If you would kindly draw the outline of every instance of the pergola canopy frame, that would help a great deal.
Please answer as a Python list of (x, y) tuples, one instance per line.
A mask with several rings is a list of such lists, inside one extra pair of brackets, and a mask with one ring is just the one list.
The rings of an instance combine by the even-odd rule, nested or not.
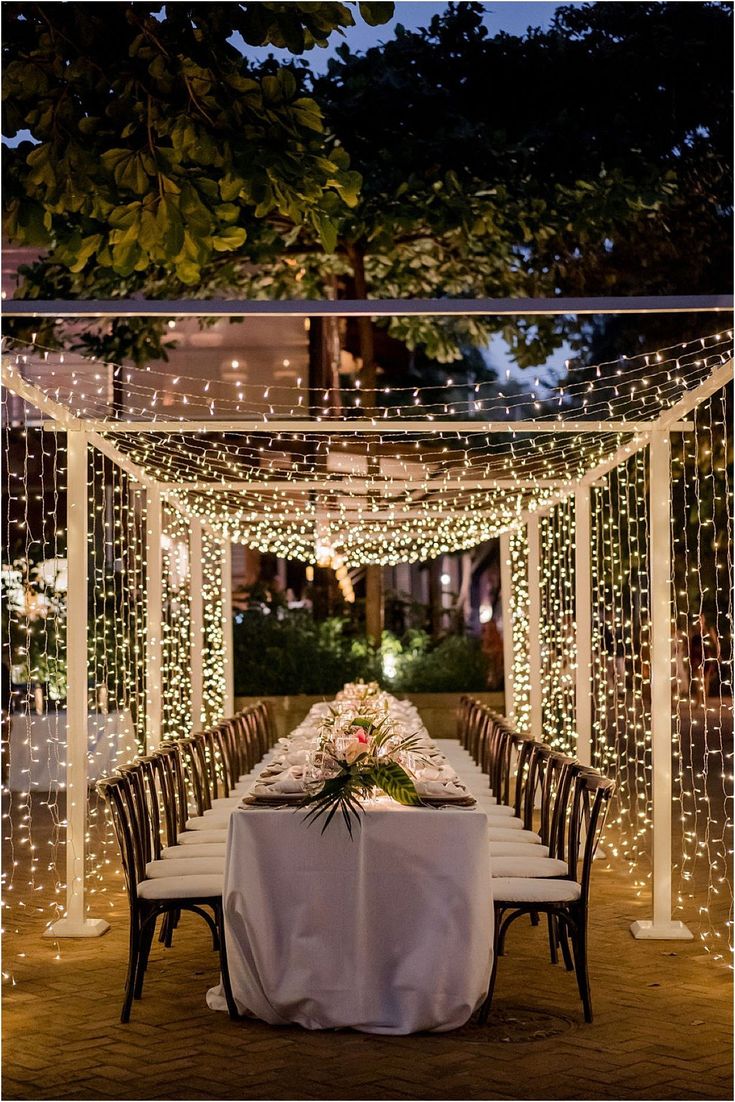
[[(47, 931), (51, 937), (87, 937), (102, 934), (108, 924), (86, 916), (84, 902), (86, 800), (78, 797), (86, 787), (87, 696), (86, 691), (87, 617), (86, 606), (86, 529), (71, 518), (87, 510), (86, 445), (96, 448), (147, 489), (153, 507), (147, 534), (148, 551), (160, 565), (161, 497), (198, 525), (202, 524), (181, 497), (191, 485), (159, 481), (125, 455), (109, 437), (116, 432), (235, 431), (269, 433), (288, 431), (393, 433), (398, 432), (633, 432), (614, 454), (578, 478), (550, 488), (555, 492), (538, 508), (528, 510), (501, 531), (501, 559), (507, 557), (507, 532), (526, 524), (529, 534), (529, 662), (532, 734), (541, 737), (539, 627), (539, 516), (572, 495), (583, 505), (581, 516), (589, 521), (589, 488), (640, 449), (650, 448), (652, 680), (653, 854), (653, 920), (632, 925), (635, 937), (671, 939), (693, 936), (683, 923), (671, 920), (671, 711), (670, 640), (672, 571), (671, 566), (669, 434), (692, 428), (683, 418), (732, 379), (731, 359), (652, 422), (576, 422), (565, 429), (555, 422), (469, 423), (360, 420), (292, 422), (227, 422), (228, 431), (215, 422), (194, 423), (84, 422), (10, 368), (3, 367), (4, 386), (69, 433), (69, 573), (79, 592), (68, 608), (69, 722), (67, 765), (67, 904), (65, 916)], [(310, 316), (523, 315), (628, 313), (717, 312), (732, 310), (732, 296), (678, 296), (667, 298), (597, 299), (314, 302), (73, 302), (15, 301), (2, 303), (3, 315), (15, 317), (121, 317)], [(147, 596), (159, 604), (148, 621), (147, 718), (160, 729), (160, 710), (153, 699), (160, 690), (160, 572)], [(577, 637), (589, 640), (591, 624), (578, 621), (591, 616), (586, 579), (577, 577)], [(589, 699), (590, 659), (588, 646), (577, 656), (577, 700)], [(234, 706), (231, 638), (225, 640), (226, 703)], [(578, 549), (577, 565), (589, 571), (589, 555)], [(580, 754), (589, 757), (589, 736), (582, 732)], [(223, 599), (230, 593), (229, 573), (223, 573)], [(223, 565), (229, 566), (229, 545), (223, 541)], [(505, 710), (513, 715), (512, 681)], [(231, 633), (231, 615), (225, 613), (226, 631)], [(156, 731), (151, 729), (151, 749), (156, 743)]]

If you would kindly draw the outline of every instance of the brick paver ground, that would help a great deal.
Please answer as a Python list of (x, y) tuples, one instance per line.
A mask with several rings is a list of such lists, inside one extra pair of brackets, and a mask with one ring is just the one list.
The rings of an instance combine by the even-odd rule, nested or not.
[(22, 936), (7, 939), (4, 968), (15, 972), (15, 987), (6, 987), (3, 1093), (9, 1099), (731, 1099), (731, 974), (706, 958), (700, 943), (634, 942), (628, 931), (630, 920), (647, 915), (647, 902), (636, 900), (625, 871), (600, 863), (595, 871), (590, 955), (595, 1022), (584, 1026), (573, 976), (548, 963), (544, 926), (533, 931), (523, 922), (514, 925), (500, 966), (494, 1015), (485, 1029), (471, 1025), (452, 1033), (389, 1038), (343, 1031), (312, 1033), (296, 1028), (272, 1028), (256, 1022), (235, 1023), (205, 1007), (205, 992), (217, 979), (217, 963), (203, 922), (185, 915), (171, 950), (154, 946), (143, 1000), (135, 1005), (130, 1025), (118, 1021), (127, 949), (126, 905), (117, 885), (112, 885), (111, 931), (99, 940), (62, 942), (58, 961), (55, 946), (41, 939), (42, 919), (29, 916), (21, 924)]

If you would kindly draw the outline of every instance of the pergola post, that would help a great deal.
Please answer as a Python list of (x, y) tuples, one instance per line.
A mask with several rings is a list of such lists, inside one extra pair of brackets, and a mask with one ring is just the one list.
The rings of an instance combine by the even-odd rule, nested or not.
[(234, 701), (234, 656), (233, 633), (232, 590), (232, 545), (228, 539), (222, 542), (221, 573), (222, 626), (223, 638), (224, 690), (223, 711), (225, 719), (234, 715), (235, 708)]
[(146, 488), (146, 656), (145, 680), (146, 692), (146, 746), (149, 753), (160, 746), (162, 728), (162, 598), (163, 594), (162, 529), (162, 500), (159, 486), (149, 484)]
[(511, 559), (510, 546), (511, 535), (508, 531), (501, 533), (499, 540), (501, 593), (502, 609), (504, 688), (504, 708), (505, 714), (509, 719), (513, 719), (515, 714), (515, 707), (513, 681), (513, 605)]
[(534, 739), (541, 741), (543, 733), (543, 706), (541, 664), (541, 646), (540, 642), (541, 628), (540, 601), (541, 593), (539, 515), (534, 512), (529, 517), (527, 525), (528, 585), (529, 604), (528, 609), (529, 633), (529, 647), (528, 651), (530, 700), (530, 733)]
[(574, 567), (575, 581), (575, 628), (576, 650), (575, 687), (575, 714), (577, 738), (576, 755), (583, 764), (590, 765), (592, 760), (592, 604), (591, 581), (591, 530), (590, 487), (586, 485), (578, 487), (574, 495), (575, 541)]
[(66, 806), (66, 908), (64, 916), (45, 930), (46, 937), (92, 937), (101, 935), (110, 928), (105, 920), (85, 918), (85, 872), (88, 778), (88, 535), (87, 433), (71, 429), (67, 434), (67, 555), (68, 567), (66, 660), (67, 666)]
[(190, 641), (191, 701), (191, 713), (192, 731), (199, 731), (203, 721), (203, 648), (204, 638), (202, 551), (203, 544), (201, 520), (192, 518), (190, 526)]
[(682, 921), (672, 920), (672, 813), (672, 630), (671, 487), (670, 438), (667, 432), (653, 433), (649, 446), (650, 584), (651, 630), (651, 727), (653, 818), (653, 874), (652, 887), (653, 919), (636, 921), (630, 926), (633, 936), (640, 939), (692, 939), (693, 935)]

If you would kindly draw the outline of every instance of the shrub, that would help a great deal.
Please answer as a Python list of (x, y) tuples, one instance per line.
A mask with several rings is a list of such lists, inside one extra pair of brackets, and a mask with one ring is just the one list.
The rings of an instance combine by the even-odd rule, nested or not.
[(308, 611), (296, 610), (267, 614), (259, 610), (250, 610), (236, 615), (234, 627), (235, 687), (236, 695), (332, 695), (347, 681), (359, 679), (379, 681), (396, 691), (432, 692), (482, 691), (487, 685), (487, 662), (478, 640), (467, 636), (450, 636), (434, 644), (425, 632), (413, 629), (400, 639), (389, 632), (384, 632), (380, 649), (375, 648), (364, 636), (351, 636), (349, 622), (338, 618), (316, 623)]

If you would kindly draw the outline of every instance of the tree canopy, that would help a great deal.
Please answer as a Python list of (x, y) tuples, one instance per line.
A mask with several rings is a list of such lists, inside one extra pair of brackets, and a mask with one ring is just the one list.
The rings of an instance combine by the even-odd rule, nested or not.
[[(355, 21), (349, 4), (324, 3), (24, 4), (7, 4), (4, 9), (4, 134), (28, 131), (32, 137), (5, 151), (4, 230), (10, 242), (49, 250), (42, 261), (24, 274), (26, 295), (122, 297), (134, 293), (206, 294), (216, 282), (221, 257), (247, 257), (252, 251), (247, 239), (262, 221), (304, 229), (326, 249), (332, 248), (338, 212), (356, 203), (361, 181), (342, 149), (325, 136), (322, 113), (292, 66), (254, 66), (232, 40), (237, 34), (248, 44), (279, 46), (299, 55)], [(373, 25), (392, 15), (392, 3), (359, 3), (360, 16)]]
[[(313, 78), (305, 67), (267, 62), (254, 72), (229, 40), (236, 29), (246, 38), (302, 49), (352, 16), (339, 4), (175, 4), (160, 18), (147, 5), (50, 5), (12, 10), (5, 43), (10, 132), (26, 126), (42, 144), (20, 147), (8, 165), (6, 233), (15, 241), (51, 244), (51, 254), (26, 275), (25, 294), (54, 297), (144, 293), (153, 297), (231, 293), (264, 297), (322, 297), (333, 293), (373, 297), (515, 296), (717, 292), (729, 283), (731, 165), (730, 6), (711, 3), (604, 3), (560, 8), (550, 28), (518, 36), (488, 33), (478, 3), (451, 5), (422, 31), (398, 29), (394, 39), (358, 55), (342, 45), (324, 77)], [(521, 364), (536, 362), (579, 327), (565, 319), (513, 323), (476, 319), (393, 319), (390, 334), (448, 362), (503, 327)], [(360, 5), (365, 17), (375, 22), (377, 5)]]

